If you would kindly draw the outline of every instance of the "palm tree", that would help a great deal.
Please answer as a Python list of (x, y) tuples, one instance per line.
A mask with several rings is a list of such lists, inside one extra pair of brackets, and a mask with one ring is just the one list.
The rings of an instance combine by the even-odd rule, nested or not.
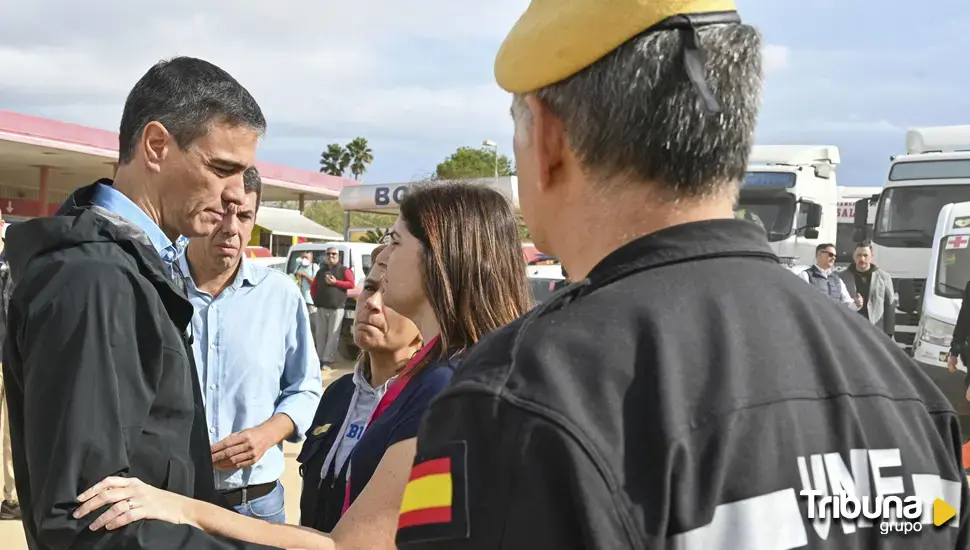
[(341, 145), (335, 143), (327, 145), (327, 150), (321, 154), (320, 163), (320, 172), (335, 176), (343, 176), (352, 159), (350, 153)]
[(350, 163), (349, 167), (354, 179), (360, 179), (360, 176), (367, 170), (367, 165), (373, 162), (373, 154), (366, 139), (362, 137), (356, 137), (346, 146), (346, 150), (350, 158)]
[(382, 243), (387, 233), (387, 230), (376, 229), (378, 230), (368, 230), (365, 235), (360, 238), (360, 242), (375, 244)]

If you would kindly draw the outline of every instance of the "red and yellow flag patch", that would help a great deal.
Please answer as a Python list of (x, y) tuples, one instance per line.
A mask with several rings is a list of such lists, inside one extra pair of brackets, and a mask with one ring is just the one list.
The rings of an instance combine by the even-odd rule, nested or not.
[(451, 457), (444, 457), (431, 460), (415, 466), (412, 470), (404, 494), (400, 511), (399, 528), (438, 523), (450, 522), (452, 518), (453, 487)]
[(468, 517), (466, 471), (466, 446), (464, 441), (449, 443), (433, 454), (416, 458), (401, 504), (398, 529), (398, 542), (414, 542), (423, 540), (464, 538), (468, 536)]

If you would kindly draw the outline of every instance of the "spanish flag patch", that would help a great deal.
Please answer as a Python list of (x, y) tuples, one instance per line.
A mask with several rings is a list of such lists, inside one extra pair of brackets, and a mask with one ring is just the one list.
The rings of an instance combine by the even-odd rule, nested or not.
[(430, 454), (416, 458), (401, 504), (397, 539), (398, 543), (463, 538), (469, 537), (466, 468), (466, 442), (460, 441), (449, 443)]

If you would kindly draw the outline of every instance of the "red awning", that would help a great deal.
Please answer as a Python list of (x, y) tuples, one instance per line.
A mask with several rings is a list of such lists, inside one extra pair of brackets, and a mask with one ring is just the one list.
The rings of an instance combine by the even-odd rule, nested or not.
[(258, 246), (250, 246), (245, 249), (246, 257), (251, 258), (268, 258), (273, 256), (270, 250), (264, 247)]

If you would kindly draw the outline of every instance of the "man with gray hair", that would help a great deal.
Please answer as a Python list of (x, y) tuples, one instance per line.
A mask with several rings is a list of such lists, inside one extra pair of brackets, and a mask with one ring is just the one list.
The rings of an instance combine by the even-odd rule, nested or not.
[[(753, 143), (762, 87), (762, 41), (756, 29), (742, 23), (731, 0), (533, 0), (498, 52), (495, 71), (499, 85), (513, 94), (514, 142), (521, 210), (537, 247), (559, 258), (575, 283), (519, 320), (479, 341), (423, 417), (413, 468), (401, 507), (397, 540), (400, 549), (539, 548), (573, 549), (668, 548), (691, 550), (815, 548), (899, 548), (904, 540), (851, 521), (808, 521), (805, 511), (832, 518), (831, 501), (798, 497), (803, 490), (819, 496), (843, 489), (859, 495), (906, 493), (920, 499), (916, 521), (926, 521), (923, 511), (936, 497), (963, 509), (951, 528), (921, 530), (920, 548), (970, 548), (965, 510), (970, 498), (959, 457), (960, 433), (956, 415), (944, 396), (904, 353), (851, 310), (834, 304), (779, 265), (760, 226), (734, 218), (733, 209)], [(439, 494), (443, 477), (452, 490)]]

